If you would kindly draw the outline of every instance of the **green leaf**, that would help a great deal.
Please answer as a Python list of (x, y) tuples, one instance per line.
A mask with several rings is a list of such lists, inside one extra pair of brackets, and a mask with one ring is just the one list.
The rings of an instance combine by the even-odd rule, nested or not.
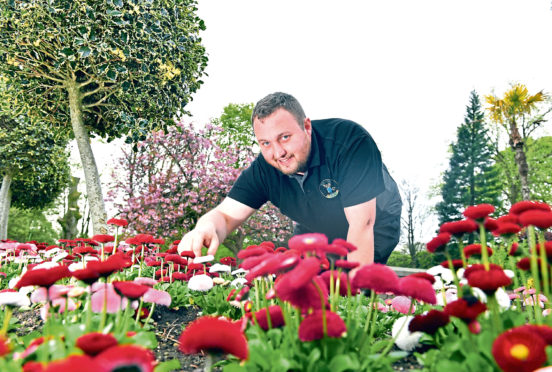
[(117, 10), (109, 9), (106, 13), (111, 16), (115, 17), (119, 17), (123, 15), (123, 13)]
[(81, 46), (78, 51), (80, 58), (84, 58), (88, 57), (91, 53), (93, 51), (87, 46)]
[(330, 361), (329, 365), (329, 369), (333, 372), (340, 372), (348, 370), (356, 371), (360, 369), (360, 364), (356, 356), (352, 356), (347, 354), (343, 355), (337, 355)]
[(137, 344), (143, 347), (150, 349), (154, 349), (157, 345), (157, 340), (154, 333), (150, 332), (139, 332), (130, 339), (132, 343)]
[(109, 79), (114, 80), (116, 80), (117, 76), (117, 73), (115, 69), (112, 69), (110, 68), (107, 73), (106, 75)]
[(154, 372), (168, 372), (179, 369), (181, 368), (181, 364), (178, 359), (173, 359), (173, 360), (162, 362), (157, 365), (154, 370)]

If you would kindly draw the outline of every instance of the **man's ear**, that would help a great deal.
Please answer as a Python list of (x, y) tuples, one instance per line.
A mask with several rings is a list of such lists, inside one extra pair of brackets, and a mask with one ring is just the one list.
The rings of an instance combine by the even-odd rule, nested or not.
[(306, 133), (310, 136), (312, 131), (312, 127), (311, 120), (309, 118), (305, 118), (304, 121), (304, 129)]

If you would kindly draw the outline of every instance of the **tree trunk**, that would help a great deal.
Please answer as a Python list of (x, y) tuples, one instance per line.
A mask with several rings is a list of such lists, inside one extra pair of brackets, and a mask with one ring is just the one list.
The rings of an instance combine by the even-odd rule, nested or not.
[(510, 145), (514, 153), (514, 158), (517, 165), (520, 178), (521, 188), (521, 195), (523, 200), (531, 200), (530, 191), (528, 177), (529, 169), (524, 148), (524, 142), (519, 132), (514, 119), (510, 124)]
[(65, 213), (63, 217), (58, 219), (58, 221), (62, 228), (62, 239), (76, 239), (78, 232), (77, 224), (79, 219), (82, 217), (79, 211), (78, 202), (80, 196), (80, 192), (78, 192), (78, 188), (79, 178), (73, 176), (70, 187), (67, 197), (67, 204)]
[(7, 235), (9, 212), (11, 204), (11, 192), (10, 188), (12, 180), (12, 175), (8, 172), (4, 175), (2, 184), (0, 190), (0, 239), (7, 239)]
[(91, 147), (88, 130), (84, 126), (82, 111), (82, 98), (79, 90), (75, 82), (69, 82), (67, 86), (70, 108), (71, 123), (76, 141), (78, 146), (85, 177), (86, 187), (93, 227), (93, 234), (107, 234), (106, 215), (105, 207), (101, 189), (100, 179), (97, 167)]

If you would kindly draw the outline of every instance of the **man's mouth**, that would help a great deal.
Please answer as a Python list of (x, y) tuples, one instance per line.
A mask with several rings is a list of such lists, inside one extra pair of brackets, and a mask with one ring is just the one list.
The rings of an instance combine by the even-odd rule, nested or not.
[(287, 157), (289, 158), (284, 158), (278, 159), (278, 163), (284, 166), (288, 166), (291, 162), (292, 157)]

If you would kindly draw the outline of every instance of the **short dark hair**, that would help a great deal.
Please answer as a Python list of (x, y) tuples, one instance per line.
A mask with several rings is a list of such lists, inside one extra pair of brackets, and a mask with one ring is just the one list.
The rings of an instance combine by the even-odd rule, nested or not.
[(280, 92), (277, 92), (270, 94), (258, 101), (253, 110), (251, 120), (252, 126), (255, 119), (261, 120), (269, 116), (277, 110), (283, 108), (295, 117), (300, 127), (304, 129), (304, 121), (306, 117), (302, 107), (296, 98), (289, 94)]

